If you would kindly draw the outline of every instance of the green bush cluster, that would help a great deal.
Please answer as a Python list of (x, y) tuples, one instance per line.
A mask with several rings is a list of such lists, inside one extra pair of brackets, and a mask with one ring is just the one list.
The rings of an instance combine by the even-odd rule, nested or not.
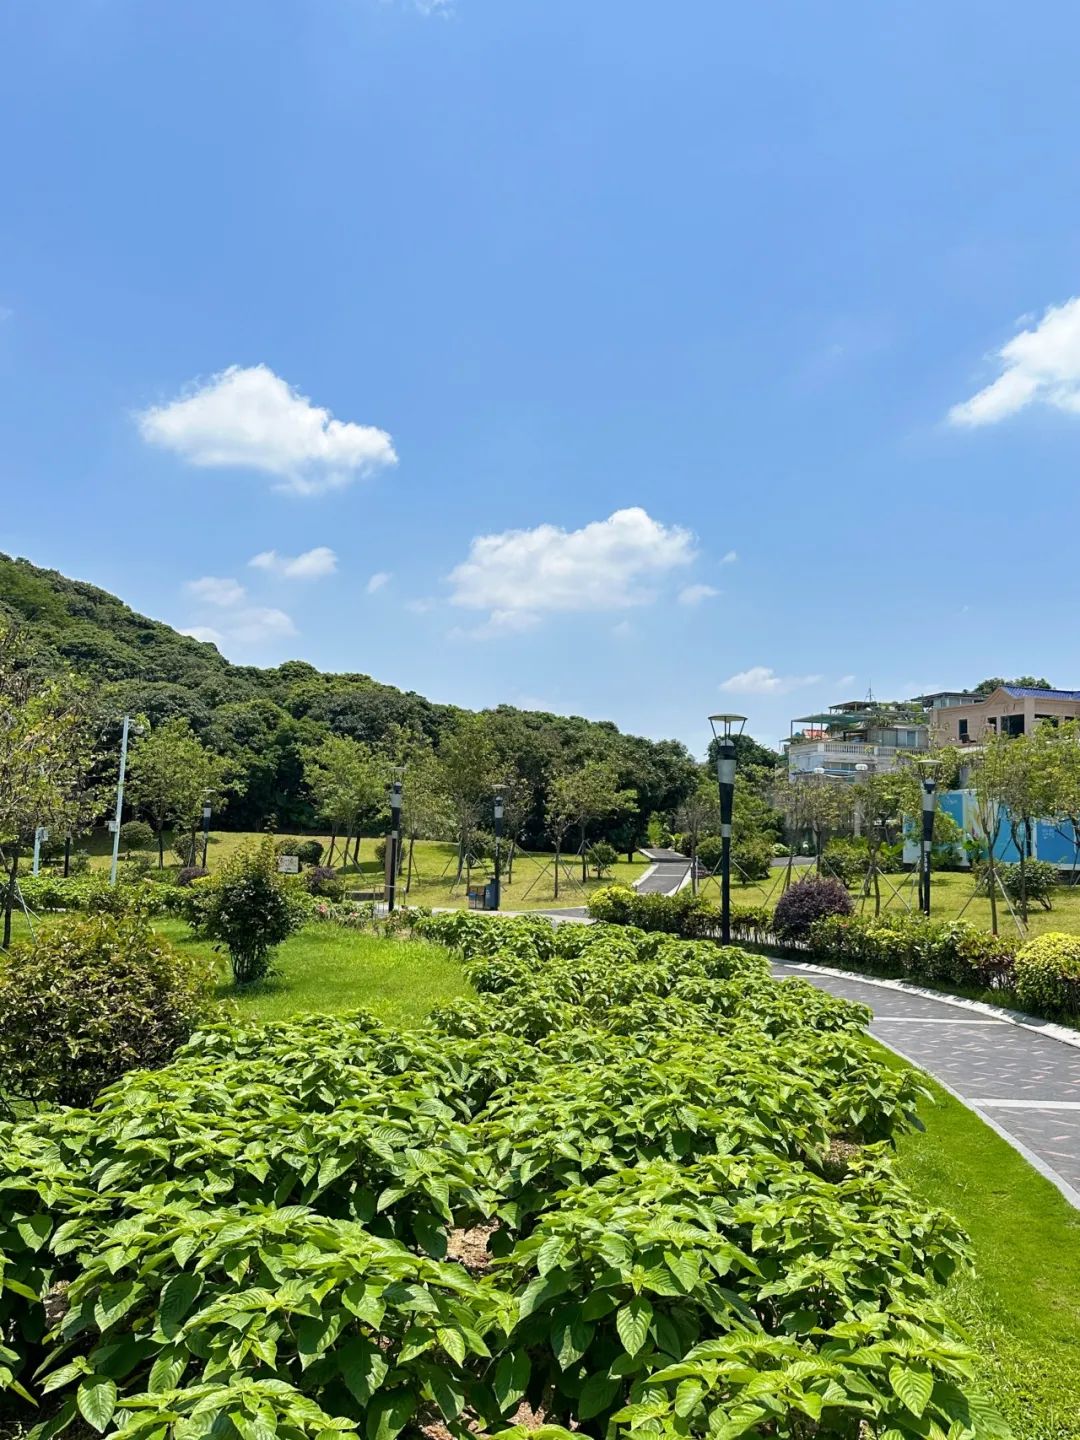
[(36, 942), (12, 946), (0, 971), (0, 1095), (9, 1103), (16, 1100), (76, 1105), (88, 1103), (99, 1089), (132, 1068), (161, 1065), (209, 1014), (214, 990), (212, 968), (195, 956), (180, 953), (153, 932), (145, 918), (101, 915), (63, 920), (43, 932)]
[[(693, 939), (720, 935), (721, 916), (719, 907), (701, 895), (694, 896), (688, 888), (673, 895), (640, 894), (628, 886), (615, 884), (596, 890), (589, 898), (588, 907), (591, 918), (607, 923), (632, 926), (647, 932), (663, 932)], [(766, 907), (732, 907), (731, 928), (733, 937), (746, 942), (761, 942), (771, 929), (771, 917)]]
[(183, 914), (195, 930), (228, 951), (236, 983), (248, 984), (265, 978), (271, 971), (273, 950), (310, 918), (313, 900), (302, 876), (290, 883), (276, 871), (276, 849), (269, 838), (256, 847), (235, 852), (216, 875), (197, 880), (184, 890)]
[[(1024, 865), (1024, 888), (1029, 906), (1036, 905), (1045, 910), (1052, 910), (1054, 897), (1060, 883), (1060, 875), (1057, 867), (1049, 862), (1029, 858)], [(995, 873), (1009, 898), (1017, 903), (1021, 898), (1021, 868), (1019, 863), (1009, 863), (995, 862)], [(984, 862), (978, 866), (977, 883), (977, 894), (988, 895), (990, 874), (988, 865)]]
[(1080, 936), (1056, 932), (1047, 932), (1024, 943), (1017, 953), (1015, 965), (1015, 988), (1018, 1001), (1024, 1009), (1049, 1018), (1076, 1021), (1080, 1018)]
[(941, 921), (894, 912), (875, 917), (852, 915), (823, 917), (812, 924), (805, 944), (814, 955), (846, 967), (920, 982), (989, 990), (1011, 990), (1014, 985), (1015, 952), (1009, 942), (965, 921)]
[(173, 886), (160, 883), (142, 875), (131, 876), (126, 866), (116, 886), (110, 886), (107, 872), (91, 872), (83, 875), (64, 877), (46, 872), (21, 878), (19, 886), (27, 906), (36, 913), (67, 912), (120, 915), (134, 911), (150, 917), (181, 912), (181, 901)]
[(464, 914), (420, 918), (417, 928), (460, 949), (478, 997), (438, 1012), (424, 1028), (398, 1034), (362, 1012), (259, 1026), (217, 1025), (195, 1036), (166, 1069), (126, 1076), (86, 1111), (69, 1111), (0, 1128), (0, 1375), (37, 1399), (49, 1438), (75, 1422), (131, 1440), (309, 1440), (357, 1431), (374, 1440), (441, 1427), (457, 1440), (514, 1430), (522, 1401), (544, 1414), (543, 1440), (624, 1440), (642, 1434), (698, 1440), (879, 1436), (993, 1440), (1005, 1431), (971, 1388), (971, 1355), (935, 1298), (964, 1255), (962, 1238), (947, 1217), (921, 1207), (893, 1176), (888, 1141), (915, 1121), (916, 1079), (881, 1065), (861, 1033), (869, 1012), (800, 982), (772, 982), (763, 959), (732, 949), (618, 928), (499, 921)]

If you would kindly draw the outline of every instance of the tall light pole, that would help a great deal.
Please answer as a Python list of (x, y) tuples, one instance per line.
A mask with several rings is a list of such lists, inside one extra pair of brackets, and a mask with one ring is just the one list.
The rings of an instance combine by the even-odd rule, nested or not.
[(202, 867), (205, 871), (207, 867), (209, 830), (212, 809), (210, 799), (205, 797), (202, 809), (203, 842), (202, 851)]
[(494, 847), (493, 910), (499, 910), (501, 902), (501, 844), (503, 833), (504, 811), (504, 798), (501, 792), (497, 792), (494, 798), (494, 831), (495, 843)]
[(747, 717), (733, 714), (710, 715), (709, 720), (717, 746), (717, 771), (720, 799), (722, 852), (721, 857), (721, 942), (726, 945), (730, 943), (730, 885), (733, 802), (736, 767), (736, 755), (735, 740), (742, 732)]
[(126, 714), (123, 718), (122, 740), (115, 814), (113, 825), (113, 842), (110, 875), (110, 886), (116, 887), (117, 879), (118, 859), (120, 839), (120, 832), (126, 769), (129, 733), (131, 726), (131, 717)]
[(930, 759), (918, 762), (924, 771), (921, 783), (921, 812), (922, 816), (920, 870), (920, 908), (928, 918), (931, 911), (931, 855), (935, 815), (937, 783), (934, 772), (938, 763)]
[(387, 852), (388, 871), (387, 876), (387, 907), (389, 913), (395, 909), (398, 862), (401, 828), (402, 782), (400, 778), (395, 778), (390, 786), (391, 827)]

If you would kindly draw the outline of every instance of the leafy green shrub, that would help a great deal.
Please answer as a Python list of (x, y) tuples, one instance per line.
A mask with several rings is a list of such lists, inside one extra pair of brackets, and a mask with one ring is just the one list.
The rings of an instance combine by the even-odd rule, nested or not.
[[(1046, 861), (1032, 859), (1025, 862), (1025, 885), (1028, 905), (1037, 905), (1048, 911), (1052, 909), (1054, 896), (1060, 882), (1059, 872), (1056, 866)], [(997, 862), (994, 869), (1007, 895), (1016, 903), (1021, 899), (1021, 868), (1019, 863)], [(984, 862), (977, 867), (977, 893), (983, 895), (988, 894), (989, 882), (989, 866)]]
[(702, 896), (696, 896), (688, 889), (669, 896), (654, 894), (640, 894), (628, 887), (616, 884), (597, 890), (589, 897), (588, 906), (592, 918), (616, 924), (630, 925), (647, 932), (663, 932), (694, 938), (710, 935), (719, 929), (719, 910)]
[(132, 820), (121, 825), (119, 834), (121, 847), (127, 851), (135, 851), (147, 849), (154, 844), (155, 834), (151, 826), (144, 821)]
[(319, 841), (314, 839), (302, 840), (298, 845), (295, 852), (302, 864), (312, 866), (319, 866), (325, 846)]
[(184, 866), (176, 873), (175, 884), (180, 887), (188, 887), (196, 880), (205, 878), (211, 872), (201, 866)]
[(191, 922), (199, 931), (228, 950), (236, 982), (244, 985), (263, 978), (271, 971), (271, 952), (303, 923), (304, 913), (277, 872), (275, 849), (269, 838), (256, 848), (235, 852), (215, 878), (196, 882), (188, 889), (192, 897)]
[(869, 849), (865, 838), (837, 837), (827, 842), (822, 853), (822, 868), (824, 873), (837, 879), (849, 889), (861, 887), (869, 867)]
[(302, 842), (300, 837), (282, 837), (274, 842), (274, 852), (276, 856), (298, 856)]
[(1022, 1007), (1043, 1016), (1076, 1020), (1080, 1015), (1080, 936), (1056, 932), (1047, 932), (1024, 943), (1016, 954), (1015, 987), (1018, 1000)]
[(0, 1092), (34, 1101), (74, 1105), (87, 1104), (100, 1088), (132, 1068), (162, 1065), (209, 1012), (213, 992), (211, 971), (204, 961), (179, 952), (154, 933), (142, 918), (101, 917), (62, 921), (42, 933), (35, 943), (14, 946), (0, 972)]
[(732, 842), (732, 874), (734, 879), (741, 879), (745, 881), (757, 881), (767, 878), (771, 872), (772, 850), (772, 841), (766, 836), (752, 836)]
[(824, 876), (808, 875), (789, 887), (780, 898), (775, 907), (773, 925), (777, 938), (786, 943), (798, 943), (806, 940), (813, 922), (829, 915), (846, 915), (852, 912), (853, 902), (846, 888), (837, 880)]
[(589, 867), (598, 880), (608, 875), (613, 867), (617, 863), (619, 856), (614, 846), (605, 841), (598, 841), (589, 848), (586, 858)]
[(699, 865), (710, 872), (718, 872), (722, 856), (722, 840), (720, 836), (702, 836), (698, 842), (696, 856)]
[(966, 922), (929, 920), (924, 917), (889, 913), (874, 917), (852, 915), (826, 917), (813, 922), (807, 937), (808, 946), (816, 955), (849, 968), (925, 982), (981, 989), (1009, 990), (1014, 982), (1014, 951), (1009, 942)]

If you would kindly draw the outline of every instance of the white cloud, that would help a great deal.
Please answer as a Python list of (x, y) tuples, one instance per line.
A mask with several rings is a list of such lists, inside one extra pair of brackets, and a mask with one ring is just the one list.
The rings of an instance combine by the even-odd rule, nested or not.
[(730, 550), (724, 554), (720, 562), (722, 564), (728, 564), (735, 563), (739, 557), (735, 550)]
[(277, 477), (277, 489), (307, 496), (347, 484), (353, 478), (397, 462), (390, 435), (378, 428), (334, 419), (328, 409), (313, 404), (265, 365), (242, 367), (233, 365), (170, 403), (145, 410), (136, 417), (144, 440), (170, 450), (196, 466), (219, 468), (239, 467), (260, 470)]
[(248, 562), (249, 566), (265, 570), (290, 579), (309, 579), (320, 578), (335, 572), (337, 567), (337, 554), (327, 546), (319, 546), (293, 557), (280, 555), (274, 550), (260, 552)]
[(207, 576), (188, 582), (185, 587), (188, 593), (198, 600), (217, 607), (226, 608), (237, 605), (244, 600), (247, 591), (235, 579)]
[(435, 608), (437, 602), (432, 599), (420, 597), (408, 600), (405, 604), (405, 609), (410, 612), (416, 614), (424, 614), (428, 613)]
[(847, 674), (840, 677), (834, 682), (834, 686), (838, 689), (842, 689), (847, 687), (853, 683), (856, 678), (854, 674)]
[(369, 579), (366, 586), (366, 592), (370, 595), (375, 593), (386, 585), (391, 577), (390, 572), (376, 572)]
[(279, 609), (248, 604), (245, 588), (232, 578), (204, 577), (185, 584), (186, 591), (201, 605), (223, 612), (215, 625), (195, 624), (180, 632), (202, 641), (209, 641), (221, 647), (231, 644), (242, 646), (258, 645), (270, 640), (296, 635), (297, 631), (290, 615)]
[(193, 638), (201, 642), (212, 643), (220, 646), (224, 641), (224, 637), (220, 631), (212, 627), (206, 626), (193, 626), (179, 631), (180, 634)]
[(780, 676), (770, 667), (758, 665), (732, 675), (718, 687), (723, 691), (736, 694), (775, 695), (785, 694), (795, 689), (820, 683), (822, 675)]
[(683, 606), (696, 607), (705, 600), (719, 596), (721, 592), (713, 586), (703, 583), (696, 583), (685, 587), (678, 593), (678, 603)]
[(996, 352), (1003, 371), (995, 380), (967, 400), (952, 407), (947, 415), (951, 423), (971, 427), (998, 422), (1036, 401), (1070, 413), (1080, 413), (1080, 297), (1073, 297), (1058, 307), (1051, 306), (1033, 328), (1023, 329)]
[(679, 526), (667, 527), (651, 518), (643, 509), (636, 507), (614, 512), (609, 518), (570, 532), (550, 524), (474, 538), (468, 558), (451, 572), (451, 603), (464, 608), (490, 611), (486, 633), (518, 631), (536, 622), (544, 613), (619, 610), (651, 602), (656, 596), (649, 583), (692, 561), (695, 554), (692, 534)]

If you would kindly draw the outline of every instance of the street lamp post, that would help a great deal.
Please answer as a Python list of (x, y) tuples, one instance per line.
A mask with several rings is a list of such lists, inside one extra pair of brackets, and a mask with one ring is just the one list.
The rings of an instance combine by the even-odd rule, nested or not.
[(721, 943), (730, 945), (730, 894), (731, 842), (736, 760), (735, 740), (742, 732), (747, 717), (733, 714), (710, 715), (709, 720), (717, 746), (717, 771), (720, 801), (721, 825)]
[(495, 841), (494, 850), (493, 909), (499, 910), (501, 902), (501, 843), (503, 834), (504, 812), (504, 798), (501, 792), (495, 794), (494, 803), (494, 833)]
[(116, 806), (113, 824), (113, 841), (110, 874), (110, 886), (115, 887), (117, 880), (118, 860), (122, 811), (127, 759), (129, 732), (131, 728), (131, 718), (126, 714), (123, 718), (122, 740)]
[(202, 848), (202, 867), (205, 871), (207, 867), (209, 829), (212, 810), (210, 799), (205, 799), (202, 809), (203, 843)]
[(400, 778), (395, 778), (390, 787), (391, 827), (388, 846), (387, 905), (388, 912), (392, 912), (395, 907), (401, 825), (402, 783)]
[(937, 761), (920, 761), (925, 771), (921, 783), (921, 811), (922, 815), (920, 881), (920, 908), (928, 918), (931, 910), (931, 855), (935, 816), (937, 783), (934, 773)]

